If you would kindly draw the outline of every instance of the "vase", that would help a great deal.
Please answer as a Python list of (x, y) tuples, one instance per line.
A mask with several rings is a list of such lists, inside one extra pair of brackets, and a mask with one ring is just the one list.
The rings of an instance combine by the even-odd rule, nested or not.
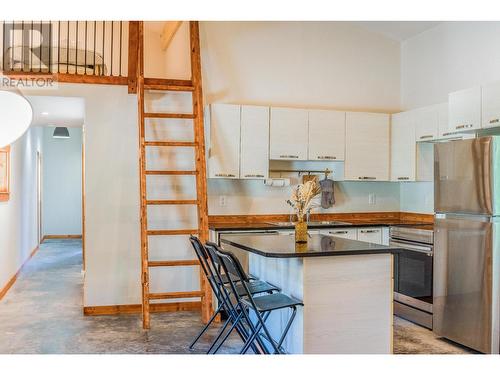
[(302, 220), (299, 220), (295, 225), (295, 239), (296, 243), (307, 243), (308, 235), (307, 226), (307, 222)]

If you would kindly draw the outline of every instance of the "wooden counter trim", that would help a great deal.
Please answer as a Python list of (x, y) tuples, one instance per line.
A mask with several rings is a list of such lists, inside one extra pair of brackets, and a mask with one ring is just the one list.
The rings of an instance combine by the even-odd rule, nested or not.
[(7, 283), (1, 290), (0, 288), (0, 300), (4, 297), (15, 282), (17, 279), (20, 273), (29, 260), (32, 258), (39, 249), (38, 245), (30, 254), (29, 256), (23, 263), (19, 269), (16, 273)]
[[(82, 309), (85, 316), (109, 315), (124, 314), (138, 314), (142, 312), (142, 304), (131, 304), (129, 305), (120, 305), (98, 306), (87, 306)], [(164, 312), (187, 311), (197, 311), (201, 309), (201, 302), (175, 302), (171, 303), (164, 303), (150, 304), (150, 312)]]
[[(387, 223), (405, 221), (428, 223), (433, 223), (434, 217), (432, 214), (424, 214), (404, 212), (363, 212), (359, 213), (337, 213), (315, 214), (311, 214), (311, 220), (335, 221)], [(285, 221), (290, 221), (290, 215), (286, 214), (271, 214), (267, 215), (209, 215), (209, 224), (226, 224), (249, 223), (259, 223)]]

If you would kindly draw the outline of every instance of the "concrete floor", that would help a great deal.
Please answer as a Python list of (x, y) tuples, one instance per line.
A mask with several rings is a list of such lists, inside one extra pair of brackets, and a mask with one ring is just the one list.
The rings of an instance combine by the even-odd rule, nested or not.
[[(0, 303), (0, 354), (26, 353), (30, 354), (109, 353), (129, 353), (133, 354), (158, 353), (204, 353), (217, 331), (218, 326), (211, 329), (195, 351), (188, 351), (189, 340), (203, 327), (196, 312), (185, 312), (152, 314), (151, 330), (147, 331), (142, 330), (140, 315), (124, 315), (85, 317), (82, 313), (82, 297), (83, 283), (81, 269), (81, 240), (51, 240), (45, 242), (35, 256), (28, 263), (12, 288)], [(428, 330), (401, 319), (395, 318), (394, 353), (425, 354), (468, 354), (468, 350), (436, 337)], [(220, 353), (237, 353), (242, 344), (236, 335), (223, 348)]]

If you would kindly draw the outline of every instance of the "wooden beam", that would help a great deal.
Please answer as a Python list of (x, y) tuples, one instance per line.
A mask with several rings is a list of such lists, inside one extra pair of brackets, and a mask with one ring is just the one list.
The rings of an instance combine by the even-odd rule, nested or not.
[(42, 239), (42, 244), (45, 240), (54, 239), (82, 239), (82, 235), (44, 235)]
[[(128, 86), (128, 93), (137, 93), (137, 87), (138, 65), (138, 60), (139, 52), (138, 54), (139, 42), (139, 21), (129, 21), (129, 33), (128, 56), (128, 78), (127, 82)], [(142, 32), (141, 35), (142, 38)]]
[(163, 28), (162, 32), (160, 36), (161, 42), (161, 47), (163, 51), (167, 50), (167, 49), (176, 33), (180, 27), (182, 23), (182, 21), (166, 21)]
[[(206, 162), (205, 151), (203, 102), (202, 81), (201, 56), (199, 33), (199, 23), (196, 21), (189, 21), (191, 71), (191, 80), (195, 89), (192, 95), (193, 113), (195, 116), (194, 122), (195, 136), (195, 140), (198, 144), (196, 151), (196, 163), (198, 171), (196, 189), (197, 187), (198, 211), (198, 218), (199, 238), (203, 243), (209, 240), (208, 229), (208, 216)], [(214, 309), (212, 298), (212, 292), (208, 281), (200, 268), (200, 288), (202, 292), (201, 307), (201, 316), (203, 322), (207, 322), (213, 313)]]
[[(89, 316), (107, 315), (128, 314), (137, 314), (142, 312), (142, 304), (131, 304), (129, 305), (120, 305), (98, 306), (86, 306), (83, 310), (84, 315)], [(196, 301), (190, 302), (180, 302), (160, 303), (150, 304), (150, 308), (151, 312), (163, 312), (186, 311), (195, 311), (200, 309), (201, 303)]]

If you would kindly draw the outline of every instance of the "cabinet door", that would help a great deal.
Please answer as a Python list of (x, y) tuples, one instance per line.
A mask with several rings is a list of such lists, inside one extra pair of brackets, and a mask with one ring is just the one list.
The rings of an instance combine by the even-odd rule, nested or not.
[(392, 115), (391, 130), (391, 181), (415, 181), (416, 161), (416, 152), (414, 115), (414, 111), (409, 111), (407, 112), (403, 112)]
[(390, 118), (389, 114), (348, 112), (346, 115), (346, 146), (345, 169), (345, 180), (371, 180), (388, 181), (390, 176), (389, 174), (390, 160)]
[(356, 240), (357, 238), (357, 233), (356, 229), (337, 228), (339, 229), (328, 229), (322, 230), (321, 229), (320, 234), (333, 236), (335, 237), (339, 237), (352, 240)]
[(448, 102), (446, 102), (441, 104), (437, 105), (438, 115), (438, 139), (448, 139), (453, 137), (453, 133), (450, 129), (449, 124), (449, 113)]
[(309, 137), (308, 160), (344, 160), (345, 150), (345, 112), (318, 110), (311, 110), (309, 113)]
[(431, 106), (423, 107), (415, 111), (415, 133), (417, 142), (425, 141), (429, 141), (437, 139), (438, 135), (438, 107), (434, 105)]
[(241, 143), (240, 166), (240, 179), (264, 179), (268, 177), (269, 165), (269, 108), (257, 106), (241, 106)]
[(240, 140), (240, 105), (216, 104), (212, 104), (210, 108), (211, 117), (210, 118), (210, 140), (209, 163), (209, 178), (226, 178), (235, 179), (239, 178)]
[(489, 84), (482, 87), (482, 127), (485, 128), (496, 127), (500, 126), (500, 82), (496, 82)]
[(479, 86), (455, 92), (449, 94), (449, 111), (450, 131), (461, 131), (481, 128), (481, 88)]
[(270, 123), (270, 159), (277, 160), (307, 160), (308, 138), (308, 111), (300, 109), (280, 108), (271, 108)]
[(382, 228), (358, 228), (357, 231), (357, 240), (367, 242), (379, 244), (382, 244)]

